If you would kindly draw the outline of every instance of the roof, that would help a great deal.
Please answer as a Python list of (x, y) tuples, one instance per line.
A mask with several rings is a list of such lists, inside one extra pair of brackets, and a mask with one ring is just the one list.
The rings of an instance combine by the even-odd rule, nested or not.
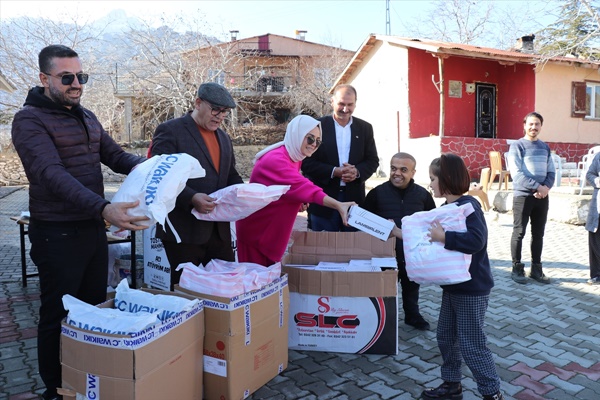
[(16, 90), (17, 88), (3, 75), (1, 71), (0, 72), (0, 90), (2, 90), (6, 91), (10, 93)]
[[(330, 51), (333, 49), (350, 54), (354, 53), (353, 51), (333, 46), (317, 43), (285, 36), (276, 34), (266, 33), (265, 34), (224, 42), (213, 45), (210, 45), (199, 48), (201, 49), (205, 49), (209, 47), (218, 47), (231, 46), (234, 44), (241, 44), (245, 43), (254, 44), (259, 43), (260, 38), (267, 36), (272, 37), (276, 37), (299, 45), (305, 48), (310, 47), (322, 48), (323, 50)], [(279, 54), (270, 52), (269, 54), (275, 56), (288, 56), (291, 54)], [(185, 52), (188, 53), (199, 50), (199, 49), (196, 49)], [(322, 53), (317, 53), (314, 55), (322, 55)], [(311, 55), (309, 54), (301, 54), (304, 55)]]
[(546, 59), (540, 55), (522, 52), (515, 50), (503, 50), (466, 44), (436, 41), (427, 39), (409, 38), (381, 35), (370, 35), (362, 44), (335, 83), (334, 87), (340, 83), (344, 83), (363, 61), (378, 41), (383, 41), (409, 48), (413, 48), (423, 50), (433, 54), (490, 60), (495, 60), (501, 63), (522, 63), (533, 64), (545, 61), (559, 63), (566, 63), (571, 64), (575, 63), (593, 68), (600, 68), (600, 62), (579, 59), (567, 57), (554, 57)]

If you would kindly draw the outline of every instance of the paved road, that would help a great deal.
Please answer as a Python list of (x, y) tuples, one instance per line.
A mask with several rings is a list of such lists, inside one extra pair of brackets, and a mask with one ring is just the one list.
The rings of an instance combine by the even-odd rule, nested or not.
[[(502, 381), (502, 389), (507, 399), (600, 399), (600, 317), (598, 311), (600, 300), (600, 286), (588, 286), (585, 281), (589, 278), (587, 234), (583, 227), (548, 222), (543, 259), (546, 273), (553, 281), (551, 285), (542, 285), (532, 281), (526, 285), (518, 285), (510, 279), (509, 243), (512, 215), (490, 212), (488, 216), (489, 249), (496, 285), (491, 295), (486, 330)], [(434, 331), (421, 332), (404, 325), (400, 314), (399, 355), (387, 356), (289, 351), (289, 368), (252, 395), (252, 399), (417, 399), (424, 386), (435, 386), (439, 384), (441, 358), (436, 344)], [(42, 383), (37, 372), (36, 331), (37, 312), (39, 305), (39, 287), (37, 278), (30, 279), (27, 289), (21, 287), (18, 227), (9, 218), (27, 209), (27, 189), (0, 188), (0, 387), (0, 400), (34, 399), (42, 390)], [(439, 287), (429, 286), (421, 289), (421, 306), (423, 314), (435, 329), (441, 294)], [(466, 400), (480, 398), (469, 370), (465, 366), (463, 383)], [(529, 258), (528, 250), (524, 248), (524, 261)], [(29, 260), (29, 272), (36, 272)]]

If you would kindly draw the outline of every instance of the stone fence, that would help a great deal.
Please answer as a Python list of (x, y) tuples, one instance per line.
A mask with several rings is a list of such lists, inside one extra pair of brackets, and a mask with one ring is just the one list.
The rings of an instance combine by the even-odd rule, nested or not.
[[(549, 220), (577, 225), (583, 225), (587, 216), (591, 195), (587, 194), (581, 195), (573, 194), (578, 192), (578, 187), (562, 187), (553, 189), (549, 214)], [(0, 186), (8, 186), (27, 185), (28, 181), (19, 158), (14, 152), (6, 151), (0, 155)], [(234, 146), (238, 171), (244, 180), (248, 181), (252, 168), (252, 160), (256, 153), (265, 146)], [(488, 194), (493, 204), (494, 210), (501, 213), (512, 212), (512, 191), (495, 191), (491, 190)], [(102, 167), (105, 182), (122, 182), (125, 176), (113, 172), (105, 166)], [(372, 178), (367, 183), (368, 190), (382, 183), (386, 179)], [(147, 149), (142, 148), (128, 149), (128, 151), (140, 155), (146, 155)]]
[[(27, 185), (28, 181), (18, 155), (13, 151), (8, 150), (0, 153), (0, 186), (10, 186)], [(266, 146), (235, 146), (234, 150), (236, 157), (236, 162), (237, 170), (244, 180), (248, 180), (253, 166), (252, 161), (256, 153)], [(102, 168), (105, 182), (122, 182), (125, 176), (120, 174), (115, 173), (103, 165)], [(127, 151), (139, 155), (144, 156), (148, 153), (146, 148), (137, 148), (135, 149), (127, 149)]]

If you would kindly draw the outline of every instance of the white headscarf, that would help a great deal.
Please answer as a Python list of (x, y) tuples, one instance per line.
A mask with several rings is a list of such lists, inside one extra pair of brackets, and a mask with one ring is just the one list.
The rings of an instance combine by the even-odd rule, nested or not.
[(254, 159), (255, 162), (268, 152), (284, 145), (289, 154), (291, 159), (295, 162), (302, 161), (305, 157), (302, 153), (302, 144), (306, 135), (313, 129), (318, 126), (321, 130), (320, 122), (312, 117), (305, 115), (299, 115), (292, 119), (287, 126), (284, 140), (269, 146), (257, 153)]

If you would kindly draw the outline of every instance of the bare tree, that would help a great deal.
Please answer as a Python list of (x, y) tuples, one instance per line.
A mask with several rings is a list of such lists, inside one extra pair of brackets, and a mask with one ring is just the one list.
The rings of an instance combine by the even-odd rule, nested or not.
[(351, 55), (346, 51), (340, 48), (332, 50), (331, 55), (306, 58), (302, 60), (303, 65), (300, 69), (301, 73), (301, 77), (300, 84), (293, 91), (293, 101), (297, 110), (307, 114), (312, 114), (320, 117), (330, 112), (330, 102), (332, 85), (351, 59)]
[[(538, 30), (542, 28), (538, 18), (531, 18), (532, 15), (545, 15), (547, 5), (538, 1), (532, 2), (511, 2), (472, 0), (437, 0), (425, 14), (427, 15), (419, 21), (411, 21), (403, 23), (403, 36), (415, 37), (503, 49), (511, 48), (514, 44), (516, 39), (524, 35)], [(397, 18), (402, 18), (399, 13)]]
[(437, 0), (433, 5), (426, 19), (427, 23), (422, 23), (422, 21), (416, 21), (408, 24), (409, 30), (421, 37), (444, 41), (471, 44), (481, 43), (485, 36), (495, 7), (494, 2), (466, 0)]
[[(2, 33), (0, 37), (0, 64), (6, 76), (14, 83), (17, 88), (15, 92), (9, 95), (5, 94), (0, 99), (0, 104), (5, 110), (13, 112), (21, 107), (29, 89), (39, 83), (38, 53), (44, 47), (51, 44), (63, 44), (77, 50), (86, 49), (91, 52), (97, 47), (99, 37), (103, 32), (94, 31), (87, 25), (79, 25), (75, 23), (57, 22), (47, 19), (22, 17), (2, 22)], [(93, 60), (85, 60), (87, 68), (91, 70), (96, 69)]]

